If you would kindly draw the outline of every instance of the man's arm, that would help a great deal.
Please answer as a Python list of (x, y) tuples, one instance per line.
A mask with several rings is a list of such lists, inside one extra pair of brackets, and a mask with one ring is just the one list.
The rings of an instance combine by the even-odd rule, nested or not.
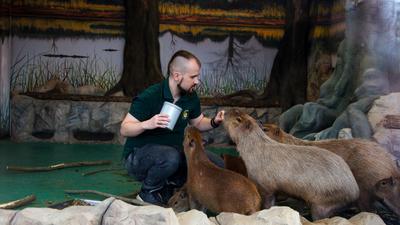
[[(206, 117), (202, 114), (200, 114), (197, 118), (190, 120), (190, 124), (194, 126), (201, 131), (206, 131), (214, 128), (216, 128), (211, 125), (211, 119)], [(217, 126), (221, 124), (224, 119), (224, 111), (219, 111), (214, 118), (214, 122)]]
[(122, 136), (127, 137), (134, 137), (142, 133), (146, 130), (149, 130), (157, 128), (166, 128), (167, 125), (169, 121), (168, 115), (164, 114), (157, 114), (155, 115), (150, 119), (142, 122), (138, 120), (133, 116), (129, 113), (128, 112), (126, 116), (124, 119), (121, 124), (120, 132)]

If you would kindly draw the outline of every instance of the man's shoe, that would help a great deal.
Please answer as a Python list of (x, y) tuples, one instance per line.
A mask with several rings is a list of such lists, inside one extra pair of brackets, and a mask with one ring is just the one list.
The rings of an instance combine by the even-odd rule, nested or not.
[(137, 195), (136, 199), (149, 203), (157, 205), (163, 204), (163, 200), (161, 194), (157, 191), (152, 191), (144, 190), (142, 189), (140, 193)]
[(170, 186), (166, 185), (164, 188), (159, 191), (160, 194), (162, 198), (164, 204), (167, 204), (169, 200), (173, 195), (175, 191), (175, 187)]

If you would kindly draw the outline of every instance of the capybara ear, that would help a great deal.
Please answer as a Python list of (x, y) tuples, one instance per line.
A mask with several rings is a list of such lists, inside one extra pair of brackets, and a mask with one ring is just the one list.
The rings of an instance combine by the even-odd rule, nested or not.
[(244, 126), (246, 130), (250, 130), (252, 127), (251, 121), (249, 120), (245, 120), (243, 123)]
[(384, 190), (388, 188), (389, 188), (394, 185), (394, 182), (393, 177), (389, 177), (391, 178), (386, 178), (379, 181), (378, 182), (376, 185), (376, 188), (379, 190)]
[(189, 145), (191, 148), (195, 148), (196, 147), (196, 143), (194, 139), (191, 139), (189, 143)]
[(274, 131), (275, 136), (279, 137), (281, 135), (280, 130), (277, 126)]

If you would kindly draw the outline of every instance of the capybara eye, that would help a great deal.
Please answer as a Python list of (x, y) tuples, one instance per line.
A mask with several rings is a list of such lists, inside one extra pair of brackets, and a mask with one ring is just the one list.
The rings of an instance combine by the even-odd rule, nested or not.
[(239, 123), (242, 122), (242, 118), (241, 117), (237, 117), (236, 119), (238, 123), (239, 121)]

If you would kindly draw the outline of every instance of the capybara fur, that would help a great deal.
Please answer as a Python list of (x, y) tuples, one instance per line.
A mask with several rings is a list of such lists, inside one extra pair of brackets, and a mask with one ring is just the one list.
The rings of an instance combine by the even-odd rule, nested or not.
[(189, 199), (186, 188), (186, 184), (179, 189), (175, 191), (173, 195), (169, 200), (167, 204), (168, 206), (169, 207), (173, 209), (175, 213), (185, 212), (186, 211), (190, 210), (190, 205), (194, 204), (193, 203), (189, 203)]
[(350, 203), (354, 202), (359, 196), (359, 191), (357, 183), (348, 166), (339, 156), (326, 150), (310, 146), (299, 146), (283, 144), (277, 142), (267, 136), (256, 121), (251, 116), (233, 108), (225, 114), (224, 126), (232, 140), (236, 145), (237, 149), (246, 165), (249, 178), (265, 189), (274, 193), (281, 192), (302, 199), (311, 206), (311, 213), (314, 220), (329, 217), (339, 209)]
[[(255, 184), (247, 178), (239, 174), (219, 167), (213, 164), (208, 158), (205, 152), (200, 131), (194, 127), (190, 126), (185, 129), (183, 145), (187, 163), (188, 172), (187, 177), (186, 188), (190, 204), (196, 202), (202, 206), (215, 213), (226, 212), (233, 212), (248, 215), (260, 210), (261, 202), (261, 197)], [(194, 205), (189, 208), (197, 208)]]
[(247, 170), (245, 164), (243, 160), (240, 156), (234, 156), (227, 154), (223, 154), (224, 164), (225, 169), (238, 173), (246, 177), (248, 177)]
[[(170, 198), (168, 202), (168, 206), (172, 208), (176, 213), (178, 213), (190, 210), (190, 205), (188, 197), (186, 190), (186, 185), (175, 191), (174, 195)], [(237, 173), (241, 174), (246, 177), (247, 177), (247, 171), (244, 163), (240, 156), (234, 156), (227, 154), (223, 154), (222, 156), (224, 160), (224, 168)]]
[(267, 135), (278, 142), (289, 144), (315, 146), (328, 150), (342, 157), (349, 166), (358, 184), (360, 191), (360, 197), (357, 203), (361, 211), (375, 211), (374, 202), (378, 200), (382, 202), (390, 208), (395, 213), (400, 217), (400, 174), (392, 157), (382, 146), (375, 142), (363, 139), (335, 139), (316, 141), (306, 141), (295, 137), (285, 132), (276, 125), (268, 124), (263, 128)]

